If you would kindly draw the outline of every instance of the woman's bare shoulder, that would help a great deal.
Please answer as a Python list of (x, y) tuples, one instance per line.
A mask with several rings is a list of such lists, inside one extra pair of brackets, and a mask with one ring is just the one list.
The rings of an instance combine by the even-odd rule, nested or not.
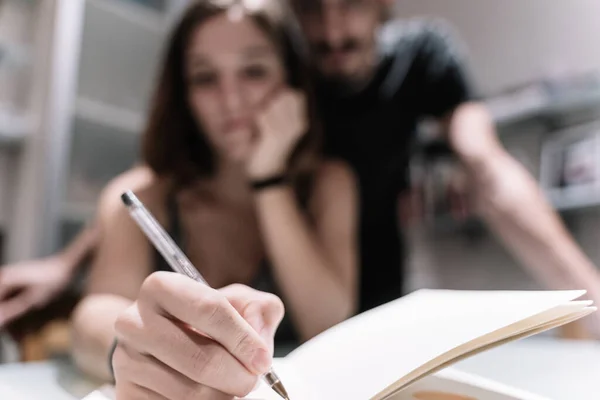
[(121, 198), (122, 194), (130, 190), (134, 192), (137, 196), (151, 212), (158, 214), (162, 214), (162, 209), (167, 197), (170, 181), (165, 178), (157, 177), (147, 166), (138, 166), (112, 179), (103, 189), (98, 202), (98, 213), (100, 218), (126, 214), (126, 211), (122, 203)]

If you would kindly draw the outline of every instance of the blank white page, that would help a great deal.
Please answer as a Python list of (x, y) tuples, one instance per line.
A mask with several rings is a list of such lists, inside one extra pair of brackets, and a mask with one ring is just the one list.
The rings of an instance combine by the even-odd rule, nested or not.
[[(279, 377), (287, 390), (291, 400), (315, 400), (319, 399), (320, 394), (315, 391), (315, 388), (310, 385), (308, 380), (301, 375), (293, 366), (288, 363), (286, 359), (275, 359), (273, 367)], [(282, 400), (274, 391), (261, 381), (261, 384), (250, 394), (243, 399), (247, 400)]]
[(287, 360), (313, 390), (322, 399), (366, 400), (425, 363), (463, 344), (507, 326), (569, 302), (582, 296), (586, 291), (469, 291), (421, 290), (403, 298), (358, 316), (343, 323), (318, 336), (288, 356)]
[(22, 400), (27, 399), (28, 396), (3, 382), (0, 382), (0, 399), (5, 400)]

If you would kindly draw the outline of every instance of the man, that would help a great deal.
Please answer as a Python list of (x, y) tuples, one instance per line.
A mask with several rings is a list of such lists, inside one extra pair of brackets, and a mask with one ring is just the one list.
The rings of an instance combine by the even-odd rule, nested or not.
[[(441, 122), (448, 143), (467, 173), (482, 217), (518, 259), (545, 285), (552, 288), (586, 288), (591, 299), (600, 304), (600, 274), (570, 237), (530, 176), (502, 147), (497, 138), (489, 112), (476, 98), (469, 84), (459, 45), (451, 41), (449, 32), (442, 24), (430, 21), (392, 22), (385, 24), (392, 1), (378, 0), (292, 0), (310, 49), (326, 136), (325, 145), (328, 154), (345, 160), (354, 168), (361, 187), (361, 215), (362, 311), (402, 295), (402, 251), (396, 210), (399, 191), (407, 187), (407, 167), (418, 121), (424, 117), (433, 117)], [(600, 319), (596, 316), (596, 328)]]

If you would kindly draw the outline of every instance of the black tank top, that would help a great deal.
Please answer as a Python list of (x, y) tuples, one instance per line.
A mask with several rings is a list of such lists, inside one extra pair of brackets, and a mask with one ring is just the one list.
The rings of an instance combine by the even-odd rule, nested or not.
[[(186, 253), (185, 245), (184, 234), (181, 223), (178, 208), (174, 196), (170, 196), (167, 203), (168, 213), (168, 224), (165, 228), (177, 245)], [(275, 345), (280, 348), (289, 349), (297, 347), (300, 343), (298, 334), (288, 314), (286, 314), (277, 331), (275, 337)], [(257, 290), (274, 294), (282, 298), (280, 291), (273, 276), (271, 265), (265, 261), (262, 264), (258, 274), (249, 286)], [(154, 270), (172, 272), (172, 269), (158, 251), (154, 248)]]

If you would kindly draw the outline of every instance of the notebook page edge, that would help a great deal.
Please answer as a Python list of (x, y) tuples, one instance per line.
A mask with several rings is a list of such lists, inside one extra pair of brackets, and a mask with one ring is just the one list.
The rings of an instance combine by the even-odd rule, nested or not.
[[(472, 332), (469, 339), (458, 343), (464, 344), (505, 327), (527, 319), (542, 312), (553, 309), (585, 294), (585, 290), (547, 291), (474, 291), (423, 289), (350, 319), (328, 330), (309, 341), (286, 357), (301, 371), (306, 372), (311, 380), (315, 378), (315, 387), (320, 388), (324, 385), (328, 385), (330, 380), (320, 379), (313, 366), (323, 361), (323, 357), (336, 359), (336, 354), (347, 354), (339, 360), (346, 360), (341, 365), (339, 361), (332, 362), (327, 361), (317, 368), (338, 368), (337, 363), (341, 367), (336, 376), (343, 380), (352, 379), (356, 372), (353, 368), (354, 362), (358, 360), (351, 355), (357, 342), (353, 342), (355, 335), (364, 351), (369, 346), (376, 348), (378, 355), (384, 357), (381, 342), (373, 342), (367, 345), (361, 337), (368, 338), (373, 326), (377, 327), (383, 321), (382, 327), (390, 325), (392, 334), (397, 329), (388, 323), (395, 320), (401, 324), (406, 316), (410, 317), (407, 321), (424, 306), (423, 310), (430, 310), (432, 305), (439, 304), (449, 309), (459, 310), (472, 304), (475, 309), (481, 308), (480, 303), (488, 304), (494, 309), (505, 309), (503, 319), (507, 322), (492, 324), (490, 331), (479, 327), (479, 332)], [(413, 368), (400, 367), (396, 373), (387, 372), (384, 379), (380, 378), (358, 392), (348, 393), (349, 399), (370, 398), (383, 387), (388, 387), (396, 381), (398, 376), (406, 376)], [(434, 353), (415, 364), (414, 368), (426, 364), (428, 360), (434, 359), (458, 346), (438, 346), (443, 351)], [(521, 308), (513, 317), (505, 312)], [(395, 353), (407, 345), (395, 346)], [(461, 329), (466, 332), (471, 329)], [(461, 324), (465, 322), (464, 317)], [(386, 349), (385, 353), (390, 354)]]
[[(448, 353), (440, 356), (423, 365), (423, 366), (393, 383), (372, 398), (371, 400), (383, 400), (403, 389), (426, 376), (440, 371), (458, 362), (502, 345), (528, 337), (534, 336), (545, 331), (550, 330), (577, 320), (586, 316), (597, 310), (596, 307), (582, 307), (578, 311), (574, 311), (539, 325), (534, 325), (531, 329), (525, 330), (497, 341), (493, 341), (474, 348), (470, 351), (462, 352), (453, 357)], [(473, 344), (475, 341), (463, 345)], [(440, 363), (440, 358), (445, 360)]]
[(494, 290), (465, 290), (443, 289), (429, 289), (425, 288), (417, 290), (402, 297), (380, 306), (362, 313), (346, 320), (326, 330), (307, 341), (289, 353), (285, 358), (288, 360), (292, 360), (311, 351), (312, 344), (326, 338), (336, 331), (340, 331), (349, 326), (357, 324), (361, 321), (371, 319), (380, 314), (385, 314), (385, 311), (393, 308), (398, 305), (412, 300), (420, 296), (424, 296), (429, 293), (438, 294), (466, 294), (476, 296), (479, 294), (487, 296), (492, 293), (500, 295), (513, 294), (519, 295), (524, 294), (554, 295), (558, 298), (553, 301), (558, 304), (563, 303), (568, 303), (583, 296), (588, 292), (585, 290)]

